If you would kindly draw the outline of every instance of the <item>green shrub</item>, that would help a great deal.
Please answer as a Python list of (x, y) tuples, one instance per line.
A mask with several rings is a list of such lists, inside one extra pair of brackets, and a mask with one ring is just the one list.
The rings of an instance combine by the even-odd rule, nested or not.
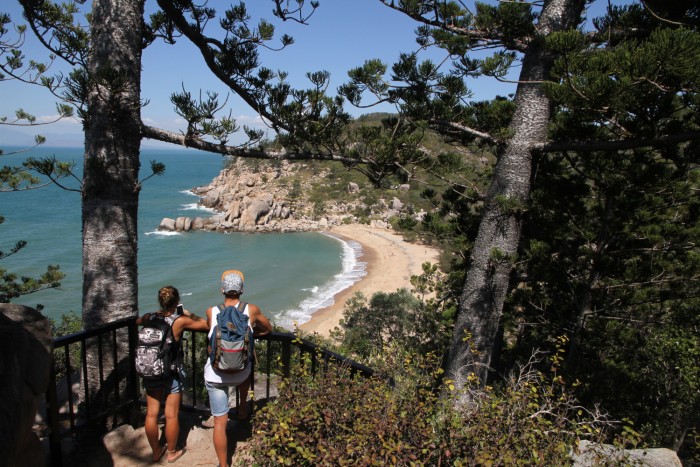
[(307, 372), (309, 365), (295, 369), (295, 374), (283, 385), (279, 398), (258, 413), (250, 449), (257, 465), (347, 465), (351, 464), (372, 465), (409, 464), (422, 456), (421, 451), (429, 449), (430, 438), (424, 434), (431, 431), (432, 405), (415, 403), (415, 398), (401, 398), (401, 391), (394, 389), (384, 379), (353, 377), (348, 368), (332, 366), (313, 376)]
[[(432, 354), (422, 355), (406, 353), (396, 346), (391, 346), (384, 352), (383, 367), (390, 379), (352, 377), (347, 367), (328, 367), (311, 376), (308, 364), (296, 368), (291, 378), (282, 384), (279, 397), (258, 413), (250, 449), (256, 465), (446, 465), (466, 466), (487, 465), (568, 465), (572, 451), (582, 437), (599, 442), (607, 425), (603, 417), (585, 410), (577, 404), (556, 372), (559, 356), (555, 356), (552, 374), (548, 376), (536, 370), (535, 359), (504, 382), (501, 388), (469, 386), (466, 393), (458, 393), (450, 381), (444, 381), (442, 389), (434, 389), (440, 374), (439, 359)], [(461, 402), (467, 394), (469, 403)]]
[[(61, 378), (67, 375), (68, 363), (73, 373), (81, 369), (81, 347), (79, 342), (65, 347), (54, 349), (54, 366), (57, 378)], [(75, 333), (82, 330), (82, 318), (74, 312), (72, 311), (62, 315), (59, 321), (48, 317), (50, 325), (53, 339), (63, 336)], [(67, 349), (69, 363), (66, 359), (66, 350)]]
[[(366, 360), (372, 355), (382, 356), (384, 350), (390, 343), (424, 353), (432, 352), (445, 353), (451, 334), (451, 328), (442, 318), (435, 301), (425, 301), (415, 297), (406, 289), (399, 289), (391, 293), (379, 292), (374, 294), (368, 302), (362, 293), (357, 293), (346, 302), (343, 317), (341, 322), (342, 332), (339, 337), (342, 344), (341, 352)], [(430, 291), (417, 287), (417, 292), (424, 298)], [(423, 269), (435, 272), (426, 262)], [(428, 272), (415, 278), (427, 277)]]

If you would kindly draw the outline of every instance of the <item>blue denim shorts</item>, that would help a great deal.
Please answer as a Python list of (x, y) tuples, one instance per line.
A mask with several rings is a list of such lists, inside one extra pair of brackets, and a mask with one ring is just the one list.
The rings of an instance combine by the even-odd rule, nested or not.
[(174, 394), (182, 392), (182, 385), (178, 376), (172, 376), (174, 377), (164, 380), (155, 380), (157, 381), (143, 379), (144, 388), (148, 391), (155, 390), (165, 390), (165, 394)]
[(229, 389), (235, 390), (236, 386), (219, 383), (212, 383), (205, 381), (205, 385), (208, 392), (211, 414), (216, 417), (217, 416), (227, 415), (229, 411)]

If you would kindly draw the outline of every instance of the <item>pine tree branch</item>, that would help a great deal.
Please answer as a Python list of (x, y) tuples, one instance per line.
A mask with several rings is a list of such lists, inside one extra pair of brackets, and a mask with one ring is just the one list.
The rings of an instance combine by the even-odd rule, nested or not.
[(437, 121), (432, 121), (429, 123), (445, 128), (449, 128), (453, 130), (456, 130), (462, 133), (466, 133), (483, 139), (494, 144), (500, 143), (491, 135), (487, 133), (477, 130), (473, 128), (462, 125), (455, 122)]
[[(236, 80), (222, 72), (216, 61), (216, 57), (214, 52), (209, 46), (214, 40), (191, 27), (182, 14), (181, 10), (176, 7), (169, 0), (158, 0), (158, 5), (167, 15), (173, 22), (180, 32), (192, 42), (199, 50), (207, 66), (216, 77), (236, 93), (239, 97), (262, 117), (272, 122), (275, 130), (280, 129), (291, 131), (290, 126), (276, 118), (276, 116), (268, 112), (264, 104), (254, 97), (250, 91)], [(216, 46), (221, 49), (224, 45), (220, 44)]]
[(219, 154), (224, 155), (261, 159), (278, 160), (312, 160), (335, 161), (354, 165), (359, 164), (368, 164), (369, 160), (352, 158), (332, 153), (320, 153), (304, 150), (293, 152), (283, 151), (270, 151), (262, 149), (255, 149), (247, 147), (238, 147), (212, 143), (196, 138), (188, 138), (184, 135), (169, 131), (145, 125), (141, 125), (141, 135), (146, 138)]
[(548, 153), (562, 151), (593, 151), (622, 150), (646, 147), (654, 147), (700, 140), (700, 132), (686, 132), (671, 135), (667, 135), (656, 138), (646, 139), (633, 139), (613, 141), (584, 141), (580, 142), (572, 141), (571, 142), (565, 141), (543, 144), (533, 145), (533, 150), (539, 153)]
[(445, 21), (439, 20), (436, 13), (436, 19), (428, 18), (419, 13), (413, 13), (402, 7), (395, 5), (394, 1), (389, 2), (386, 0), (378, 0), (387, 7), (405, 15), (419, 23), (446, 31), (462, 37), (466, 37), (478, 42), (475, 48), (494, 46), (523, 51), (526, 49), (526, 44), (521, 43), (511, 42), (511, 47), (507, 47), (501, 35), (491, 31), (464, 28), (455, 26)]

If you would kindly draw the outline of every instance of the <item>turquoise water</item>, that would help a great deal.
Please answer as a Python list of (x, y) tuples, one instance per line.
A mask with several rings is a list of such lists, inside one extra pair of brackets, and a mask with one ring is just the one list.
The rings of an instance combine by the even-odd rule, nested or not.
[[(185, 308), (200, 314), (208, 307), (221, 301), (219, 283), (221, 271), (228, 269), (241, 269), (246, 277), (244, 300), (255, 303), (277, 324), (290, 328), (294, 322), (304, 323), (314, 311), (333, 303), (333, 295), (347, 287), (364, 275), (364, 263), (357, 261), (362, 252), (356, 242), (345, 242), (321, 233), (264, 234), (193, 232), (181, 234), (157, 232), (162, 217), (207, 216), (212, 212), (197, 205), (198, 199), (189, 189), (208, 184), (222, 168), (222, 156), (192, 151), (142, 150), (142, 179), (146, 177), (150, 159), (166, 163), (166, 174), (145, 181), (141, 192), (138, 224), (139, 236), (139, 313), (156, 310), (156, 291), (165, 284), (179, 288)], [(44, 188), (21, 192), (0, 193), (0, 213), (6, 220), (0, 227), (0, 250), (7, 252), (19, 239), (29, 242), (21, 252), (1, 260), (0, 267), (20, 275), (35, 277), (42, 273), (48, 264), (58, 264), (66, 275), (61, 287), (21, 297), (12, 302), (33, 306), (42, 304), (46, 315), (55, 318), (70, 310), (81, 313), (81, 215), (79, 194), (50, 185)], [(55, 155), (57, 159), (82, 163), (82, 148), (41, 148), (28, 155), (43, 156)], [(28, 153), (0, 157), (3, 165), (15, 164), (27, 157)], [(69, 187), (77, 188), (78, 181), (68, 181)]]

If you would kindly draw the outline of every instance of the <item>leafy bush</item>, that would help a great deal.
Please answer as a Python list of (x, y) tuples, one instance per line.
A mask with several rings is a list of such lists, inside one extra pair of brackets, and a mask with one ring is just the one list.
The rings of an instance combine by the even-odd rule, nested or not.
[[(66, 357), (66, 347), (54, 349), (54, 366), (57, 378), (61, 378), (67, 375), (68, 363), (73, 372), (80, 370), (81, 358), (81, 347), (78, 342), (67, 347), (68, 357)], [(75, 333), (82, 330), (82, 318), (71, 310), (70, 312), (62, 315), (59, 321), (52, 318), (48, 318), (50, 323), (53, 339), (63, 336)]]
[(341, 342), (341, 352), (366, 359), (373, 355), (381, 355), (390, 342), (406, 348), (411, 348), (424, 354), (430, 352), (445, 353), (451, 334), (451, 326), (443, 316), (442, 303), (438, 303), (434, 300), (426, 300), (425, 296), (435, 290), (434, 280), (438, 275), (436, 268), (425, 262), (423, 275), (413, 277), (412, 282), (416, 288), (415, 292), (420, 295), (421, 299), (415, 297), (406, 289), (400, 289), (391, 293), (379, 292), (373, 295), (369, 302), (360, 292), (345, 302), (344, 317), (341, 322), (342, 332), (336, 336)]
[(390, 379), (353, 377), (346, 367), (327, 367), (315, 375), (309, 373), (309, 365), (299, 366), (281, 388), (279, 398), (258, 413), (250, 448), (253, 457), (258, 465), (511, 465), (563, 465), (570, 462), (571, 453), (580, 438), (599, 440), (606, 423), (603, 418), (580, 407), (570, 395), (556, 372), (548, 376), (534, 370), (533, 361), (507, 380), (501, 389), (489, 388), (469, 393), (470, 404), (458, 402), (464, 394), (456, 394), (447, 380), (441, 390), (435, 390), (434, 385), (440, 374), (439, 360), (433, 354), (421, 355), (407, 353), (391, 345), (385, 352), (384, 367), (394, 369)]
[(422, 449), (427, 449), (430, 441), (423, 433), (430, 432), (431, 406), (426, 404), (415, 404), (413, 398), (404, 398), (384, 380), (353, 377), (348, 369), (343, 367), (329, 367), (314, 376), (307, 371), (310, 365), (296, 368), (295, 374), (282, 386), (280, 397), (258, 413), (251, 448), (255, 462), (264, 465), (278, 464), (289, 465), (347, 465), (355, 463), (366, 465), (406, 464), (420, 457)]

